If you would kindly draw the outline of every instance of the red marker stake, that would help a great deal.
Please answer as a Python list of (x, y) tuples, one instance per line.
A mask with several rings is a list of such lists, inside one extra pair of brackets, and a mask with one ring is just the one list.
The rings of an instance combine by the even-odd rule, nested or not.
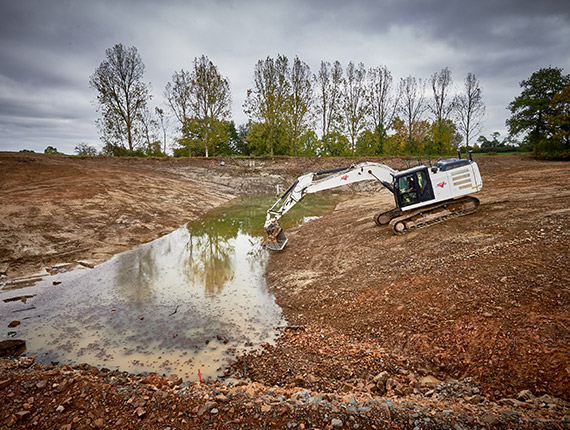
[(201, 372), (199, 368), (198, 370), (198, 374), (200, 382), (204, 382), (202, 380)]

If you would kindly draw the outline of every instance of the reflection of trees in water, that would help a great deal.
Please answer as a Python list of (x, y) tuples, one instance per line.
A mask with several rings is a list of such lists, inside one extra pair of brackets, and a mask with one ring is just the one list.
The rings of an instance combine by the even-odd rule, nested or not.
[(252, 220), (247, 217), (243, 217), (243, 207), (232, 207), (230, 213), (220, 210), (217, 214), (189, 224), (188, 229), (190, 237), (187, 244), (188, 256), (186, 263), (187, 268), (186, 273), (189, 282), (204, 286), (206, 294), (219, 294), (222, 290), (225, 283), (233, 278), (235, 270), (232, 264), (232, 257), (235, 251), (231, 240), (236, 238), (240, 230), (249, 229)]
[(225, 283), (233, 277), (234, 268), (231, 263), (231, 255), (233, 248), (229, 243), (227, 239), (215, 235), (209, 234), (196, 235), (190, 232), (190, 236), (187, 246), (188, 251), (187, 268), (186, 274), (188, 281), (194, 284), (204, 285), (206, 294), (217, 294), (221, 292)]
[(153, 292), (158, 275), (158, 270), (153, 247), (143, 247), (122, 255), (117, 262), (117, 266), (115, 270), (115, 283), (117, 292), (128, 301), (138, 308), (141, 308), (147, 301), (153, 297)]

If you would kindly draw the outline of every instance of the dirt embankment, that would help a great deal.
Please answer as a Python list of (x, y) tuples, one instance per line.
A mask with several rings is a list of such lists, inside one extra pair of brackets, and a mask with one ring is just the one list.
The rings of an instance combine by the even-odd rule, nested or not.
[[(570, 165), (518, 156), (477, 158), (484, 181), (480, 209), (474, 214), (400, 236), (373, 224), (373, 214), (394, 204), (386, 190), (371, 194), (359, 188), (331, 214), (291, 231), (285, 251), (272, 255), (266, 280), (290, 325), (275, 346), (239, 359), (228, 371), (230, 375), (250, 378), (232, 387), (219, 383), (199, 385), (164, 381), (143, 382), (142, 377), (79, 366), (72, 368), (6, 361), (0, 362), (0, 426), (64, 428), (186, 428), (238, 428), (266, 424), (273, 428), (310, 428), (569, 428), (570, 327), (570, 191), (566, 181), (570, 173)], [(103, 261), (115, 253), (163, 234), (238, 194), (274, 190), (276, 183), (286, 187), (299, 174), (348, 164), (347, 160), (294, 159), (272, 160), (198, 159), (182, 160), (88, 159), (0, 153), (0, 270), (10, 277), (34, 272), (52, 264), (74, 260)], [(406, 167), (406, 160), (379, 160), (396, 168)]]

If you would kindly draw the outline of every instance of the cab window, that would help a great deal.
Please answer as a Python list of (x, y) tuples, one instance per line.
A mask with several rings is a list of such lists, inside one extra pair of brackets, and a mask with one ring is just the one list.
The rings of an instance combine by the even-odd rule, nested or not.
[(419, 196), (417, 182), (418, 179), (415, 173), (412, 173), (399, 178), (398, 182), (400, 201), (401, 206), (405, 206), (417, 203), (419, 202)]

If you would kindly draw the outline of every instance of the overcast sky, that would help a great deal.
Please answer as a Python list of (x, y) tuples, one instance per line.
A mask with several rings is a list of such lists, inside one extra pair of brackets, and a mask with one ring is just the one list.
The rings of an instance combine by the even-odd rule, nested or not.
[(150, 105), (164, 107), (163, 90), (175, 71), (191, 69), (194, 57), (206, 55), (230, 81), (233, 99), (233, 118), (237, 124), (248, 122), (242, 107), (248, 88), (252, 88), (254, 66), (258, 60), (283, 54), (291, 61), (296, 55), (316, 72), (321, 61), (363, 62), (366, 68), (386, 65), (393, 75), (395, 84), (408, 75), (424, 79), (448, 66), (455, 84), (461, 86), (467, 73), (473, 72), (480, 81), (487, 112), (483, 134), (488, 136), (495, 130), (506, 136), (505, 120), (509, 115), (506, 107), (520, 92), (520, 82), (542, 67), (563, 67), (566, 74), (570, 73), (570, 7), (565, 0), (550, 1), (482, 0), (460, 1), (428, 0), (327, 0), (260, 1), (248, 0), (164, 0), (160, 1), (138, 0), (0, 0), (0, 150), (18, 151), (25, 148), (41, 152), (49, 145), (71, 155), (76, 145), (82, 142), (101, 148), (95, 121), (99, 115), (93, 102), (97, 96), (88, 83), (90, 76), (105, 58), (105, 50), (118, 43), (136, 47), (146, 67), (144, 81), (152, 85), (153, 100)]

